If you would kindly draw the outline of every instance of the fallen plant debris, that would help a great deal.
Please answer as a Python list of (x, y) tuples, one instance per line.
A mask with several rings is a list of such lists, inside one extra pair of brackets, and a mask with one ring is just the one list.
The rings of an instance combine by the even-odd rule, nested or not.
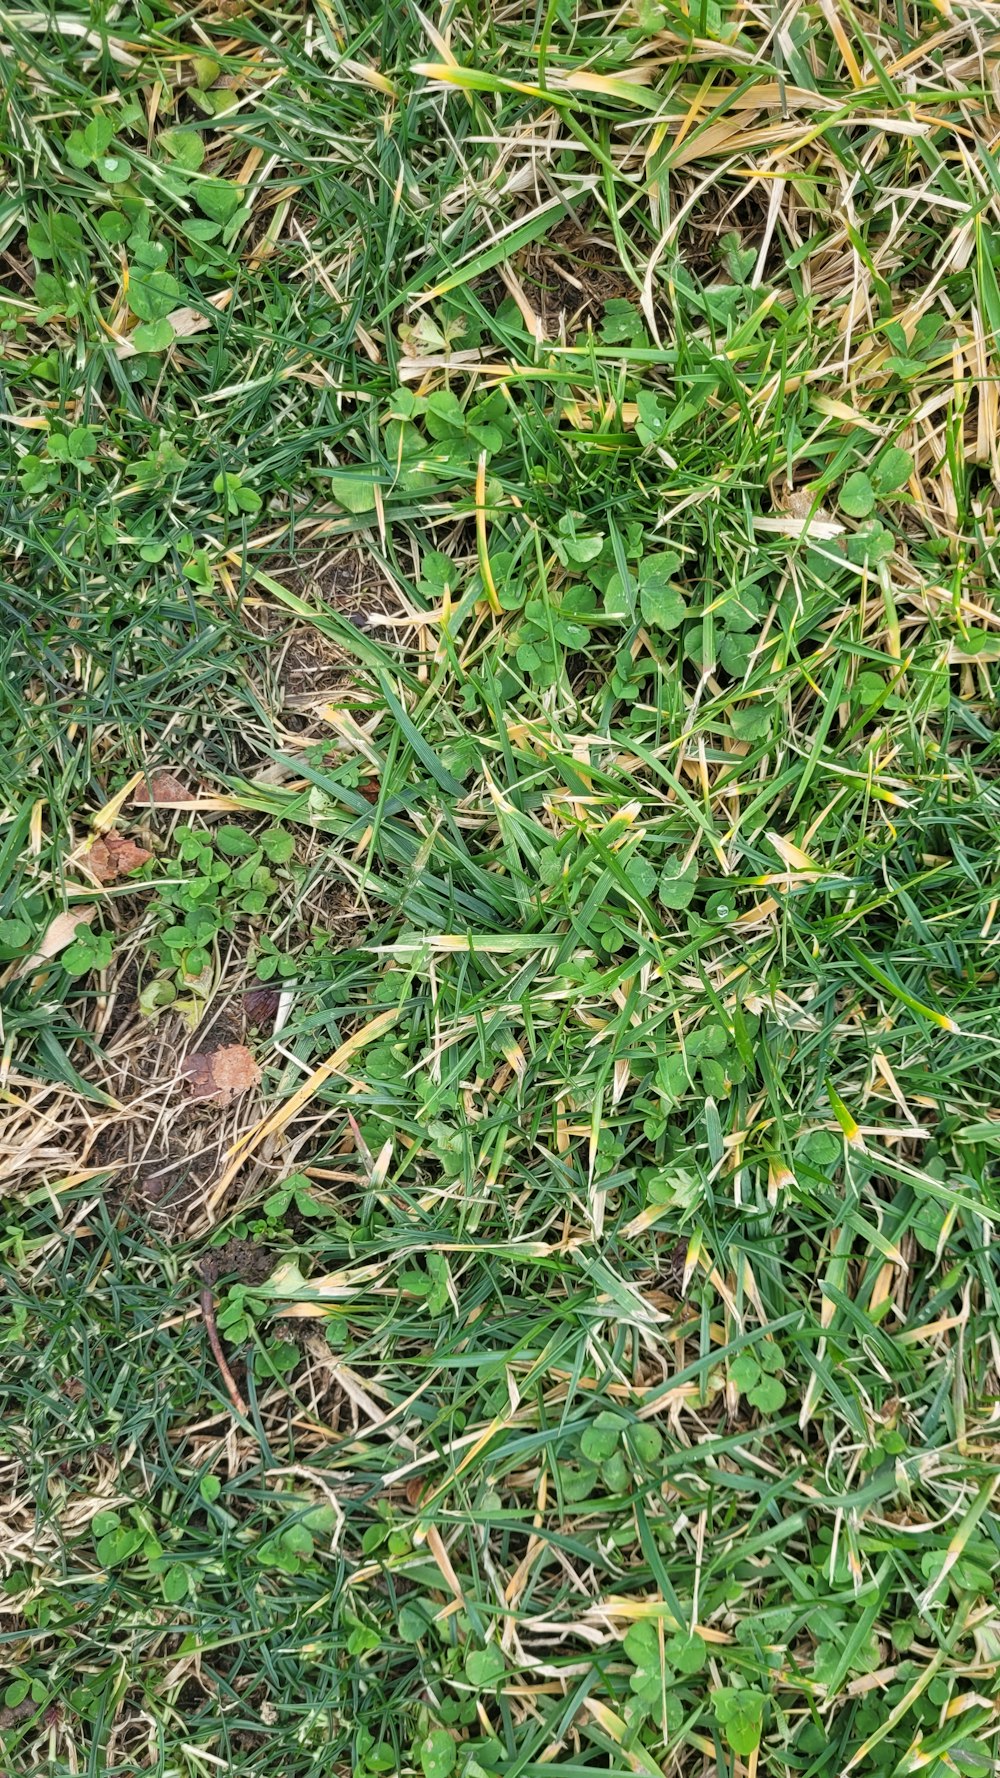
[(165, 769), (158, 769), (151, 773), (148, 780), (144, 780), (136, 786), (131, 799), (134, 804), (142, 805), (167, 806), (186, 803), (191, 800), (192, 792), (177, 776)]
[(197, 1051), (189, 1053), (180, 1063), (180, 1072), (187, 1085), (192, 1098), (224, 1107), (259, 1084), (262, 1072), (251, 1052), (243, 1045), (233, 1043), (212, 1051)]
[(126, 877), (149, 861), (153, 856), (152, 852), (125, 836), (112, 830), (95, 838), (83, 854), (83, 862), (87, 870), (103, 884), (114, 882)]
[(249, 1415), (249, 1409), (241, 1394), (231, 1371), (220, 1337), (217, 1324), (213, 1291), (210, 1284), (205, 1283), (199, 1293), (199, 1303), (208, 1341), (234, 1410), (244, 1419)]

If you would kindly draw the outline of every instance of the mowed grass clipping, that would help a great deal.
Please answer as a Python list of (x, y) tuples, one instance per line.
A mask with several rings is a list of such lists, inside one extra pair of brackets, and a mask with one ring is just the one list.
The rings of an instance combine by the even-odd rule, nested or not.
[(508, 1778), (990, 1774), (998, 1757), (998, 1186), (997, 328), (1000, 115), (995, 17), (980, 5), (718, 5), (354, 7), (140, 1), (133, 8), (3, 14), (0, 220), (4, 478), (0, 602), (0, 1175), (3, 1181), (3, 1767), (17, 1773)]

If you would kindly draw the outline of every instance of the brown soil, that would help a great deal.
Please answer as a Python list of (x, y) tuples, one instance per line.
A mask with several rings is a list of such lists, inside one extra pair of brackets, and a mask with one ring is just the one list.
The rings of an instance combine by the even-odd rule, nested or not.
[(623, 298), (637, 299), (635, 287), (623, 269), (614, 246), (581, 228), (573, 218), (567, 218), (544, 240), (525, 248), (514, 263), (529, 300), (541, 317), (547, 336), (557, 338), (564, 323), (567, 336), (576, 332), (589, 321), (598, 326), (606, 301)]
[[(187, 1048), (217, 1048), (240, 1040), (237, 1015), (227, 1006), (215, 1018), (209, 1015), (193, 1040), (179, 1019), (168, 1012), (151, 1024), (136, 1011), (134, 1023), (123, 1014), (115, 1041), (105, 1047), (100, 1083), (125, 1109), (125, 1115), (110, 1118), (98, 1132), (86, 1158), (88, 1165), (115, 1169), (104, 1196), (111, 1211), (127, 1207), (145, 1217), (170, 1238), (177, 1238), (196, 1217), (220, 1169), (223, 1153), (232, 1140), (231, 1120), (214, 1105), (189, 1100), (179, 1075), (180, 1061)], [(120, 992), (129, 1001), (129, 984), (124, 980)], [(150, 1094), (154, 1082), (162, 1082), (162, 1093)], [(130, 1001), (134, 1008), (134, 983)]]
[(234, 1238), (218, 1248), (209, 1250), (202, 1264), (202, 1275), (206, 1283), (213, 1284), (218, 1278), (235, 1274), (240, 1281), (250, 1285), (263, 1283), (274, 1269), (275, 1261), (273, 1253), (258, 1242)]
[[(325, 703), (363, 706), (368, 700), (363, 671), (350, 651), (306, 621), (296, 620), (282, 605), (254, 602), (246, 611), (248, 627), (276, 642), (271, 657), (271, 698), (275, 698), (284, 728), (297, 734), (310, 728), (309, 714)], [(270, 563), (270, 570), (280, 582), (319, 609), (332, 610), (387, 647), (394, 648), (405, 640), (405, 634), (379, 620), (399, 614), (399, 599), (375, 562), (355, 547), (292, 562), (281, 560)]]
[(319, 876), (312, 884), (300, 907), (300, 920), (312, 931), (329, 933), (338, 948), (349, 948), (371, 924), (371, 911), (359, 904), (354, 889), (333, 877)]

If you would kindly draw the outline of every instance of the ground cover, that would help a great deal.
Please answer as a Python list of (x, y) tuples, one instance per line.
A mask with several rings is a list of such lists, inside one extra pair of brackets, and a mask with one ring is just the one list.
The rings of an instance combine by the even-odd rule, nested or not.
[(996, 657), (998, 111), (994, 17), (986, 6), (728, 6), (348, 8), (137, 2), (133, 9), (3, 10), (0, 212), (3, 494), (0, 601), (0, 1144), (4, 1507), (1, 1719), (8, 1772), (162, 1774), (660, 1774), (990, 1773), (996, 1760), (997, 1382)]

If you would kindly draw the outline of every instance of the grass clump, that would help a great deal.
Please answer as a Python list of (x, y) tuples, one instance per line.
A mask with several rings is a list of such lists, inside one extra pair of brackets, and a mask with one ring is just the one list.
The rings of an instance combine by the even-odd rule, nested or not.
[(0, 953), (6, 1509), (2, 1717), (12, 1770), (41, 1771), (529, 1778), (534, 1772), (983, 1774), (997, 1762), (996, 1163), (996, 329), (993, 41), (980, 10), (807, 8), (779, 21), (744, 7), (381, 9), (212, 6), (195, 14), (146, 0), (132, 15), (8, 13), (3, 61), (4, 443)]

